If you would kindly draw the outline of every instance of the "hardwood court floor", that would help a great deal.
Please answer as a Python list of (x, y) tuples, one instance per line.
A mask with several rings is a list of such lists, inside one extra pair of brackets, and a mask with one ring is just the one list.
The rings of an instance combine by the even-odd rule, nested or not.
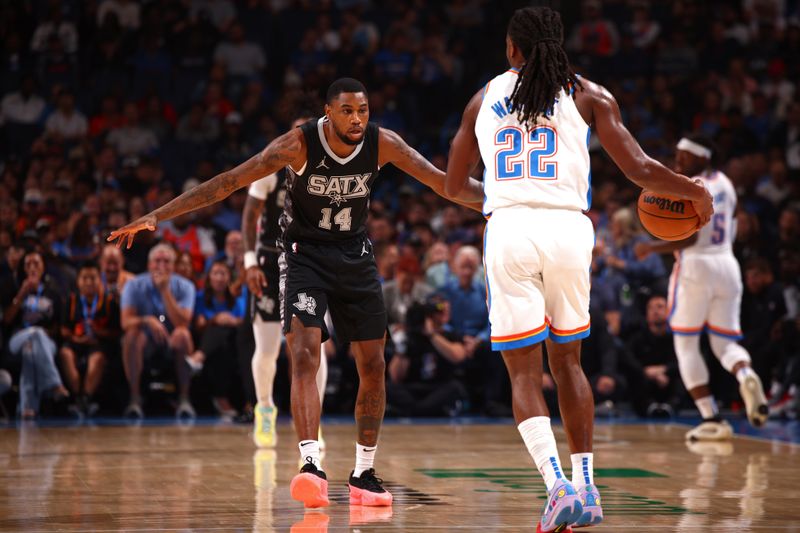
[[(304, 532), (388, 530), (393, 531), (534, 531), (544, 497), (543, 485), (513, 424), (475, 425), (386, 425), (382, 433), (376, 466), (396, 500), (392, 509), (349, 507), (345, 483), (354, 459), (354, 428), (350, 424), (325, 426), (328, 450), (323, 462), (330, 481), (331, 508), (307, 513), (289, 497), (288, 483), (297, 470), (298, 457), (292, 427), (282, 422), (277, 450), (255, 451), (246, 427), (225, 425), (50, 428), (26, 427), (0, 430), (0, 531), (281, 531)], [(800, 532), (800, 447), (794, 444), (737, 437), (732, 444), (689, 450), (682, 440), (686, 425), (600, 425), (596, 432), (596, 468), (607, 519), (596, 531), (767, 531)], [(568, 469), (568, 457), (563, 430), (556, 428), (562, 459)]]

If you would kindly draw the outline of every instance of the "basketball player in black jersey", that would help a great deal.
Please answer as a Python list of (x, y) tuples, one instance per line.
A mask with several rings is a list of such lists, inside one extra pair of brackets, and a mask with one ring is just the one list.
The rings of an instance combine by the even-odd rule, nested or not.
[[(242, 216), (242, 231), (245, 250), (244, 261), (246, 282), (249, 290), (248, 316), (252, 325), (255, 342), (255, 350), (252, 356), (251, 364), (257, 400), (254, 412), (253, 440), (259, 448), (273, 448), (277, 442), (276, 426), (277, 410), (273, 398), (273, 388), (282, 336), (280, 319), (279, 276), (278, 260), (280, 251), (277, 244), (281, 236), (279, 219), (283, 211), (286, 193), (285, 182), (288, 171), (284, 169), (250, 184)], [(327, 381), (327, 360), (323, 343), (316, 382), (321, 404)], [(292, 123), (293, 129), (311, 120), (312, 113), (306, 113)], [(324, 442), (320, 432), (319, 439), (320, 449), (324, 451)]]
[[(328, 506), (327, 479), (321, 467), (317, 438), (320, 416), (320, 405), (315, 379), (320, 357), (320, 343), (329, 335), (322, 316), (329, 307), (339, 338), (351, 342), (360, 380), (355, 412), (357, 430), (356, 467), (349, 480), (351, 504), (390, 506), (393, 497), (382, 486), (372, 467), (385, 406), (384, 350), (386, 314), (372, 248), (365, 231), (371, 187), (381, 167), (391, 163), (444, 196), (444, 174), (401, 139), (395, 132), (370, 124), (366, 89), (357, 80), (345, 78), (335, 81), (328, 90), (324, 117), (293, 129), (271, 142), (262, 152), (242, 164), (199, 185), (147, 215), (112, 233), (108, 239), (131, 246), (136, 233), (143, 230), (154, 231), (158, 223), (222, 200), (236, 190), (287, 166), (289, 172), (286, 201), (281, 219), (281, 305), (283, 324), (292, 363), (292, 412), (302, 458), (307, 462), (291, 483), (291, 495), (309, 507)], [(482, 184), (471, 178), (454, 201), (478, 211), (482, 208)]]

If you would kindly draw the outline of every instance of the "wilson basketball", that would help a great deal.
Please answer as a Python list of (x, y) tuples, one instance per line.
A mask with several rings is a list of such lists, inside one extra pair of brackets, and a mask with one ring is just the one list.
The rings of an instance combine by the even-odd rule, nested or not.
[(637, 207), (640, 220), (645, 229), (656, 238), (669, 241), (675, 241), (687, 238), (695, 232), (699, 218), (691, 202), (687, 200), (643, 190), (639, 197)]

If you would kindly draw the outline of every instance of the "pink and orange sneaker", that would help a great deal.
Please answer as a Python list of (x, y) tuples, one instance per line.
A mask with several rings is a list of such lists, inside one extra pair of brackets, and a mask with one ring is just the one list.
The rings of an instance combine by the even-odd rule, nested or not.
[(359, 477), (355, 477), (352, 471), (349, 479), (350, 505), (378, 506), (391, 506), (393, 499), (392, 494), (385, 490), (382, 486), (383, 481), (375, 476), (375, 470), (371, 468), (363, 472)]
[(328, 491), (328, 483), (325, 473), (317, 468), (313, 463), (309, 461), (301, 468), (300, 473), (293, 478), (290, 485), (290, 491), (292, 498), (303, 503), (306, 508), (315, 508), (329, 506)]

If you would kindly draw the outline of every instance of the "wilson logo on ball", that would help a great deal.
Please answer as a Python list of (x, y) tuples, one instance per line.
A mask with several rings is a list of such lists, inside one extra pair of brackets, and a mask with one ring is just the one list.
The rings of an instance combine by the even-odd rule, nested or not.
[(685, 214), (685, 203), (682, 201), (674, 201), (667, 198), (652, 196), (643, 196), (643, 204), (654, 204), (661, 210), (667, 211), (678, 214)]

